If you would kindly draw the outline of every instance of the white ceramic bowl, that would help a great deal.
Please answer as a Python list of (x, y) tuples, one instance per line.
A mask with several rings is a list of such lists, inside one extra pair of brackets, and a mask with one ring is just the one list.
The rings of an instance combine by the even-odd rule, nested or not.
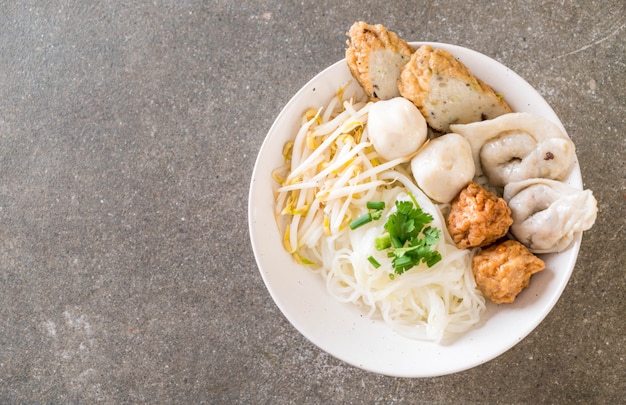
[[(356, 306), (337, 302), (327, 294), (322, 278), (294, 262), (292, 256), (285, 252), (275, 221), (273, 190), (277, 187), (271, 176), (271, 171), (282, 164), (282, 148), (284, 143), (295, 136), (304, 110), (311, 107), (317, 108), (326, 104), (339, 88), (352, 78), (343, 59), (319, 73), (292, 98), (276, 119), (265, 139), (258, 156), (252, 177), (249, 196), (249, 228), (252, 245), (261, 275), (275, 303), (295, 328), (319, 348), (351, 365), (374, 372), (391, 376), (412, 377), (431, 377), (462, 371), (489, 361), (506, 351), (527, 336), (546, 316), (558, 300), (570, 277), (576, 261), (581, 239), (580, 234), (567, 251), (557, 254), (542, 255), (547, 266), (545, 270), (533, 276), (530, 287), (522, 292), (513, 304), (496, 305), (489, 302), (479, 324), (466, 333), (449, 337), (439, 344), (408, 339), (395, 333), (382, 321), (369, 319)], [(502, 94), (514, 111), (536, 113), (564, 127), (552, 109), (536, 90), (510, 69), (482, 54), (462, 47), (440, 43), (428, 43), (434, 47), (446, 49), (467, 66), (478, 77)], [(577, 161), (566, 183), (582, 190), (580, 169)], [(414, 47), (425, 43), (415, 42)]]

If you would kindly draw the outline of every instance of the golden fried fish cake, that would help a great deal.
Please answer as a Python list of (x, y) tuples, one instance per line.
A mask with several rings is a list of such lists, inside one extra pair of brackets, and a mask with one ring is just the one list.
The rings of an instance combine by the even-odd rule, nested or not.
[(401, 69), (409, 60), (413, 50), (408, 44), (394, 33), (389, 31), (382, 25), (370, 25), (361, 21), (353, 24), (347, 34), (349, 38), (346, 51), (346, 60), (351, 73), (362, 87), (367, 95), (372, 101), (389, 99), (400, 96), (400, 92), (398, 88), (398, 81)]
[(494, 90), (472, 74), (468, 68), (447, 51), (443, 49), (434, 49), (428, 45), (422, 45), (412, 55), (410, 61), (403, 66), (398, 84), (401, 95), (410, 100), (418, 107), (431, 127), (436, 130), (448, 133), (450, 124), (475, 122), (496, 117), (512, 111), (507, 104)]
[(450, 210), (446, 222), (450, 235), (459, 248), (466, 248), (488, 246), (507, 234), (509, 229), (513, 222), (510, 209), (504, 200), (477, 183), (471, 181), (451, 203)]
[(473, 257), (472, 269), (477, 286), (484, 296), (497, 304), (506, 303), (512, 303), (520, 292), (529, 285), (531, 276), (545, 268), (545, 263), (531, 252), (520, 242), (513, 240), (508, 240), (500, 244), (490, 246)]

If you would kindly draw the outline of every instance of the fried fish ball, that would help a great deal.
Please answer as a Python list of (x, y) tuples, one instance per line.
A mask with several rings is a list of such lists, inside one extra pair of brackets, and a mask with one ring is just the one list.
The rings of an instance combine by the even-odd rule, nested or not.
[(401, 95), (410, 100), (418, 107), (431, 127), (442, 132), (448, 132), (450, 124), (459, 123), (470, 123), (493, 118), (512, 111), (503, 98), (496, 94), (494, 90), (472, 74), (468, 68), (447, 51), (443, 49), (434, 49), (428, 45), (422, 45), (412, 55), (410, 61), (403, 66), (398, 84)]
[(533, 254), (520, 242), (513, 240), (508, 240), (502, 243), (488, 247), (473, 257), (472, 269), (477, 286), (484, 296), (497, 304), (506, 303), (512, 303), (520, 292), (529, 285), (531, 276), (545, 268), (545, 262)]
[(459, 194), (452, 202), (450, 212), (447, 218), (447, 227), (452, 238), (459, 248), (464, 248), (488, 246), (507, 234), (509, 228), (513, 222), (510, 209), (504, 200), (477, 183), (472, 181)]
[(409, 60), (413, 50), (406, 42), (380, 24), (370, 25), (361, 21), (353, 24), (347, 34), (349, 38), (347, 42), (346, 57), (347, 64), (352, 74), (360, 84), (371, 101), (385, 100), (401, 96), (398, 87), (398, 81), (401, 69)]

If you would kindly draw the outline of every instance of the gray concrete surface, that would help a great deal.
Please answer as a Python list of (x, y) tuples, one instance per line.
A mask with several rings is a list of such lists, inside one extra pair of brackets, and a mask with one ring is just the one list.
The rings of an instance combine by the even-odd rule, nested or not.
[[(626, 140), (626, 9), (622, 0), (573, 2), (523, 1), (507, 5), (494, 1), (320, 1), (312, 2), (159, 0), (146, 2), (1, 1), (0, 6), (0, 402), (4, 404), (127, 403), (246, 403), (289, 404), (342, 403), (617, 403), (626, 394), (625, 294)], [(558, 114), (577, 145), (585, 186), (593, 190), (601, 208), (594, 228), (585, 234), (579, 260), (562, 298), (542, 324), (516, 347), (486, 364), (458, 374), (428, 379), (402, 379), (379, 376), (347, 365), (314, 347), (287, 322), (271, 299), (257, 270), (247, 231), (247, 193), (256, 155), (272, 122), (288, 99), (317, 72), (343, 57), (346, 29), (359, 19), (383, 23), (407, 39), (447, 42), (472, 48), (505, 63), (537, 88)]]

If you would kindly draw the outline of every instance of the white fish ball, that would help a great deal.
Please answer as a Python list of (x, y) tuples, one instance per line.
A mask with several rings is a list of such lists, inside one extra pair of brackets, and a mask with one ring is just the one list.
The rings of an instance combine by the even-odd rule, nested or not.
[(385, 159), (389, 160), (410, 155), (418, 150), (427, 139), (427, 125), (425, 119), (415, 105), (407, 99), (399, 97), (388, 100), (381, 100), (372, 105), (368, 115), (368, 133), (375, 150)]
[(418, 186), (432, 199), (442, 203), (447, 203), (453, 200), (460, 192), (473, 178), (475, 174), (475, 167), (470, 143), (461, 135), (454, 133), (450, 133), (431, 140), (411, 162), (412, 172)]

